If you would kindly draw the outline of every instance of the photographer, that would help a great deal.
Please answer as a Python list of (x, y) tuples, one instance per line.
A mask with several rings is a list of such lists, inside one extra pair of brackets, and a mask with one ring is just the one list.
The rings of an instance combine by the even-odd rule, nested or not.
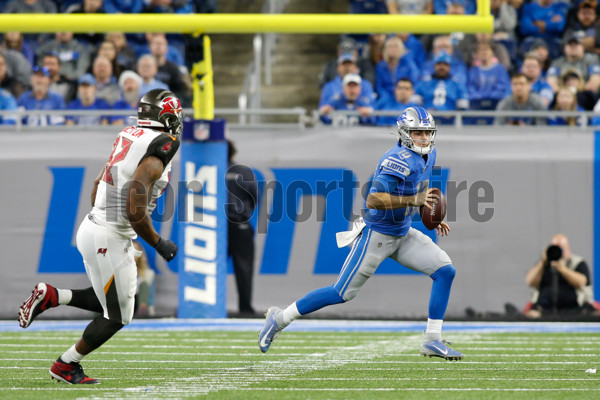
[(571, 254), (569, 242), (565, 235), (557, 234), (553, 238), (549, 247), (543, 252), (540, 261), (526, 274), (526, 281), (528, 285), (536, 289), (532, 301), (533, 305), (525, 313), (526, 317), (535, 318), (551, 315), (575, 315), (581, 313), (585, 310), (593, 310), (593, 302), (590, 277), (588, 266), (582, 257)]

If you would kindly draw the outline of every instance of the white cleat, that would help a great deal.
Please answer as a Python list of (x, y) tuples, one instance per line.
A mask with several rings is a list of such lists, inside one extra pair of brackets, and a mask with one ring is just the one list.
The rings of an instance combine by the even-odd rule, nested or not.
[(434, 340), (429, 342), (421, 344), (420, 351), (421, 356), (435, 357), (439, 357), (447, 360), (454, 361), (462, 360), (464, 356), (463, 354), (448, 347), (447, 344), (451, 344), (443, 340)]
[(277, 314), (283, 310), (277, 307), (270, 307), (265, 315), (266, 319), (265, 323), (263, 327), (259, 333), (258, 341), (261, 352), (266, 353), (269, 349), (271, 344), (277, 337), (282, 330), (278, 325), (275, 318)]

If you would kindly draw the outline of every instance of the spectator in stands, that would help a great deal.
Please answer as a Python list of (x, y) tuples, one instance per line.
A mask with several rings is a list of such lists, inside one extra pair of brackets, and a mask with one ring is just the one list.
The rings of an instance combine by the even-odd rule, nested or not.
[(326, 63), (319, 75), (319, 84), (321, 88), (328, 82), (336, 78), (338, 74), (338, 60), (341, 55), (346, 54), (351, 54), (356, 61), (356, 65), (358, 69), (358, 72), (363, 80), (368, 80), (373, 85), (375, 81), (375, 70), (369, 59), (364, 57), (360, 58), (358, 56), (358, 51), (356, 43), (353, 38), (344, 38), (338, 45), (336, 58)]
[(128, 45), (126, 37), (124, 33), (120, 32), (110, 32), (105, 35), (105, 40), (113, 43), (117, 51), (116, 62), (118, 66), (121, 70), (130, 70), (135, 68), (137, 60), (137, 57), (134, 50)]
[[(123, 72), (119, 78), (119, 86), (121, 89), (122, 98), (113, 105), (113, 109), (118, 110), (136, 110), (138, 102), (141, 97), (140, 90), (143, 80), (136, 72), (129, 70)], [(124, 116), (113, 116), (110, 120), (110, 124), (115, 124), (124, 125), (128, 118)]]
[[(83, 0), (83, 2), (78, 2), (67, 7), (64, 12), (68, 14), (72, 13), (85, 14), (104, 14), (103, 0)], [(101, 33), (89, 32), (91, 33), (79, 33), (75, 35), (76, 39), (95, 48), (104, 39), (104, 35)]]
[(142, 12), (149, 13), (158, 13), (160, 14), (171, 13), (188, 14), (193, 12), (193, 8), (191, 2), (188, 0), (144, 0), (145, 6)]
[(491, 0), (490, 4), (491, 6), (491, 13), (494, 17), (494, 29), (493, 40), (515, 40), (515, 29), (517, 25), (517, 13), (514, 7), (506, 0)]
[[(343, 90), (342, 80), (344, 76), (350, 73), (358, 74), (358, 69), (356, 65), (356, 58), (351, 54), (342, 54), (338, 59), (338, 74), (333, 80), (328, 82), (322, 89), (319, 105), (321, 107), (329, 102), (332, 97), (340, 95)], [(365, 80), (361, 80), (361, 97), (369, 97), (373, 102), (374, 96), (373, 88), (369, 81)]]
[(103, 56), (97, 56), (93, 64), (93, 75), (96, 81), (96, 89), (97, 87), (96, 97), (102, 99), (111, 107), (120, 97), (119, 89), (117, 83), (117, 81), (113, 74), (112, 65), (109, 59)]
[(82, 14), (87, 13), (91, 14), (96, 13), (104, 13), (104, 9), (103, 0), (84, 0), (81, 2), (77, 2), (71, 5), (65, 9), (65, 13), (75, 13)]
[(34, 54), (33, 50), (29, 44), (23, 40), (23, 36), (20, 32), (16, 32), (6, 32), (3, 37), (3, 48), (12, 50), (16, 51), (20, 53), (26, 58), (32, 68), (34, 64)]
[(567, 39), (575, 35), (576, 36), (580, 37), (585, 52), (600, 54), (600, 25), (597, 21), (597, 14), (596, 12), (597, 2), (589, 0), (581, 0), (577, 6), (576, 17), (572, 22), (568, 22), (563, 35), (563, 38)]
[(106, 13), (127, 13), (136, 14), (142, 12), (144, 4), (144, 0), (104, 0), (104, 9)]
[(159, 88), (169, 90), (169, 88), (166, 83), (163, 82), (156, 79), (157, 68), (155, 59), (151, 54), (147, 54), (140, 57), (137, 64), (137, 71), (143, 80), (140, 90), (141, 96), (153, 89)]
[(558, 46), (560, 43), (560, 36), (564, 30), (568, 8), (566, 4), (558, 0), (538, 0), (524, 4), (520, 20), (520, 26), (521, 34), (526, 37), (522, 44), (525, 52), (529, 50), (529, 45), (537, 38), (543, 38), (549, 46), (552, 59), (559, 55)]
[(381, 61), (383, 60), (383, 49), (387, 38), (385, 34), (371, 34), (368, 39), (368, 43), (363, 53), (369, 61), (373, 68)]
[(4, 8), (4, 13), (56, 13), (57, 9), (56, 4), (51, 0), (14, 0), (7, 4), (5, 10)]
[(595, 93), (589, 90), (584, 90), (584, 82), (580, 72), (576, 69), (570, 68), (565, 70), (561, 76), (561, 87), (568, 87), (576, 96), (577, 100), (577, 104), (585, 110), (593, 110), (597, 100), (597, 97)]
[(399, 33), (397, 36), (401, 39), (409, 55), (413, 60), (417, 66), (421, 66), (425, 65), (426, 59), (426, 54), (425, 50), (421, 41), (411, 34), (407, 33)]
[(192, 0), (194, 8), (195, 13), (215, 13), (217, 8), (217, 0)]
[(53, 54), (47, 54), (43, 56), (42, 62), (42, 66), (49, 70), (51, 83), (49, 90), (59, 94), (64, 98), (66, 104), (70, 103), (71, 101), (75, 99), (77, 92), (77, 88), (75, 82), (67, 79), (60, 74), (60, 61), (57, 55)]
[(349, 3), (350, 3), (349, 12), (355, 14), (387, 14), (388, 12), (386, 0), (350, 0)]
[(508, 51), (504, 45), (505, 41), (494, 41), (491, 33), (478, 33), (476, 34), (466, 34), (462, 40), (458, 44), (458, 50), (467, 66), (472, 66), (477, 64), (476, 56), (479, 43), (486, 42), (491, 44), (494, 57), (498, 63), (504, 66), (508, 71), (512, 71), (512, 62)]
[[(65, 103), (63, 97), (59, 94), (49, 91), (50, 81), (50, 74), (47, 68), (35, 66), (31, 78), (31, 82), (32, 90), (24, 93), (18, 98), (18, 106), (30, 110), (61, 110), (65, 109)], [(64, 117), (53, 115), (30, 115), (25, 118), (24, 123), (30, 126), (37, 126), (60, 125), (64, 124)]]
[[(556, 94), (556, 99), (552, 109), (556, 111), (585, 111), (577, 103), (577, 97), (573, 91), (566, 87), (561, 87)], [(566, 117), (551, 115), (548, 119), (548, 125), (564, 125), (573, 126), (581, 124), (580, 119), (574, 116)]]
[(343, 90), (341, 94), (334, 95), (330, 100), (320, 107), (319, 111), (321, 115), (321, 120), (328, 125), (332, 122), (329, 114), (335, 110), (355, 110), (359, 112), (360, 116), (349, 116), (344, 121), (347, 125), (370, 124), (374, 121), (371, 116), (373, 111), (372, 100), (370, 97), (362, 95), (361, 90), (361, 86), (362, 78), (357, 74), (351, 73), (344, 76), (343, 83)]
[[(437, 53), (433, 61), (434, 65), (434, 72), (432, 76), (418, 83), (415, 89), (415, 95), (412, 99), (414, 103), (421, 105), (429, 110), (437, 110), (442, 111), (462, 109), (467, 109), (469, 105), (467, 90), (465, 85), (454, 79), (451, 70), (452, 57), (444, 51)], [(436, 119), (442, 123), (448, 123), (453, 120), (439, 117)]]
[(468, 76), (467, 91), (470, 100), (490, 100), (497, 101), (502, 99), (510, 93), (510, 80), (508, 72), (504, 66), (498, 63), (493, 52), (491, 42), (481, 42), (478, 44), (476, 57), (477, 61), (475, 65), (469, 69)]
[(538, 57), (535, 53), (531, 52), (526, 54), (520, 71), (524, 74), (531, 86), (531, 90), (539, 95), (547, 106), (548, 108), (554, 99), (554, 92), (552, 88), (541, 75), (542, 69), (541, 63)]
[[(388, 12), (386, 2), (386, 0), (349, 0), (350, 5), (349, 12), (353, 14), (387, 14)], [(348, 37), (351, 37), (359, 43), (359, 47), (365, 45), (368, 41), (370, 35), (362, 34), (352, 34)]]
[(553, 61), (547, 73), (546, 79), (555, 92), (558, 90), (560, 77), (563, 72), (570, 68), (578, 69), (586, 83), (584, 89), (596, 92), (600, 89), (600, 60), (599, 56), (595, 54), (585, 53), (581, 40), (578, 35), (573, 35), (566, 40), (564, 47), (564, 56)]
[(61, 75), (64, 75), (67, 79), (76, 80), (86, 72), (90, 65), (90, 52), (88, 47), (77, 41), (74, 37), (72, 32), (56, 32), (55, 39), (39, 47), (36, 51), (37, 59), (40, 61), (45, 54), (53, 53), (57, 54), (61, 62)]
[(0, 55), (0, 88), (12, 94), (13, 80), (7, 76), (7, 63), (5, 58), (3, 54), (1, 52)]
[[(474, 14), (476, 10), (476, 4), (475, 0), (433, 0), (433, 9), (434, 13), (439, 15), (450, 14)], [(458, 7), (461, 10), (457, 10)]]
[(594, 310), (594, 302), (589, 269), (584, 259), (580, 256), (571, 253), (569, 241), (565, 235), (557, 234), (553, 238), (548, 248), (543, 251), (540, 260), (526, 274), (526, 283), (535, 290), (532, 302), (531, 308), (525, 311), (525, 315), (531, 318), (537, 318), (560, 314), (574, 315)]
[(540, 61), (542, 70), (541, 71), (541, 77), (545, 78), (548, 70), (552, 61), (549, 51), (548, 46), (543, 39), (538, 39), (533, 42), (529, 48), (529, 52), (536, 55)]
[[(17, 111), (17, 104), (16, 100), (12, 94), (8, 91), (4, 89), (0, 89), (0, 111)], [(17, 115), (0, 115), (0, 125), (12, 125), (16, 124)], [(5, 63), (4, 59), (0, 55), (0, 69), (5, 67)]]
[[(96, 98), (96, 81), (93, 75), (89, 74), (84, 74), (78, 81), (78, 98), (68, 104), (67, 109), (72, 110), (107, 110), (111, 108), (108, 105), (104, 100)], [(89, 126), (102, 124), (103, 125), (108, 124), (108, 119), (106, 116), (88, 115), (79, 115), (75, 116), (67, 116), (66, 121), (67, 125), (85, 125)]]
[(420, 72), (412, 58), (408, 55), (401, 39), (396, 36), (392, 36), (386, 40), (383, 52), (383, 60), (377, 64), (375, 69), (376, 81), (375, 89), (379, 97), (394, 97), (394, 91), (395, 83), (401, 78), (407, 78), (415, 83), (420, 77)]
[(32, 70), (31, 66), (25, 57), (20, 53), (14, 50), (6, 49), (0, 44), (0, 54), (3, 56), (6, 63), (6, 75), (2, 80), (1, 87), (9, 91), (17, 98), (29, 88)]
[(432, 14), (433, 10), (433, 0), (387, 0), (387, 8), (389, 14), (416, 15), (428, 14)]
[[(531, 85), (526, 76), (521, 73), (514, 73), (511, 78), (511, 88), (512, 94), (508, 96), (499, 102), (496, 109), (498, 111), (546, 111), (547, 107), (541, 97), (535, 93), (531, 92)], [(495, 125), (546, 125), (548, 120), (544, 117), (520, 117), (500, 116), (495, 119)]]
[[(161, 33), (146, 33), (145, 38), (147, 45), (139, 48), (139, 56), (146, 54), (152, 54), (152, 51), (150, 49), (150, 45), (153, 41), (153, 37), (160, 36), (163, 40), (159, 40), (158, 42), (162, 46), (166, 46), (166, 60), (171, 62), (179, 66), (185, 66), (185, 59), (184, 55), (178, 48), (174, 46), (170, 46), (165, 34)], [(163, 48), (161, 51), (165, 51)]]
[(155, 58), (157, 67), (156, 79), (166, 83), (169, 88), (183, 101), (191, 95), (191, 83), (185, 80), (178, 65), (166, 59), (169, 46), (166, 38), (164, 34), (155, 34), (150, 38), (149, 45), (151, 55)]
[(394, 94), (394, 98), (386, 97), (377, 99), (375, 106), (375, 110), (394, 110), (398, 113), (394, 116), (381, 116), (377, 117), (377, 125), (383, 125), (387, 126), (396, 125), (398, 117), (397, 117), (404, 109), (416, 105), (411, 102), (411, 98), (414, 94), (414, 88), (412, 82), (407, 78), (402, 78), (395, 84)]
[(467, 68), (465, 64), (455, 53), (451, 37), (450, 35), (441, 35), (433, 38), (433, 47), (431, 56), (431, 60), (426, 63), (422, 76), (424, 77), (433, 74), (435, 69), (435, 64), (433, 60), (437, 55), (443, 52), (451, 56), (450, 63), (453, 78), (463, 85), (466, 85), (467, 79)]
[(103, 56), (110, 60), (112, 67), (114, 76), (117, 77), (124, 71), (123, 67), (118, 64), (117, 59), (117, 51), (116, 47), (113, 42), (107, 41), (102, 41), (98, 48), (97, 56)]

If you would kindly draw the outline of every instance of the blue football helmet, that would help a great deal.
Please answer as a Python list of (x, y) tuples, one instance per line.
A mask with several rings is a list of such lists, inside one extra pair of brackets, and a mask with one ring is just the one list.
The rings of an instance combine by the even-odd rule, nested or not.
[[(425, 109), (418, 106), (406, 108), (398, 119), (397, 122), (397, 130), (398, 140), (407, 148), (414, 151), (419, 154), (423, 155), (431, 152), (435, 144), (434, 140), (437, 132), (437, 127), (434, 119), (430, 113)], [(426, 147), (420, 147), (415, 144), (410, 134), (411, 131), (429, 131), (431, 135), (431, 143)]]

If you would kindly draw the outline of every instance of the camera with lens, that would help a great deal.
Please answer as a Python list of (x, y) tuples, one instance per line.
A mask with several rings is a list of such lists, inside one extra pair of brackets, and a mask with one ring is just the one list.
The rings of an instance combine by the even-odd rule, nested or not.
[(547, 248), (546, 253), (546, 257), (549, 262), (553, 261), (557, 261), (562, 258), (562, 252), (563, 254), (561, 247), (560, 247), (556, 245), (551, 245)]

